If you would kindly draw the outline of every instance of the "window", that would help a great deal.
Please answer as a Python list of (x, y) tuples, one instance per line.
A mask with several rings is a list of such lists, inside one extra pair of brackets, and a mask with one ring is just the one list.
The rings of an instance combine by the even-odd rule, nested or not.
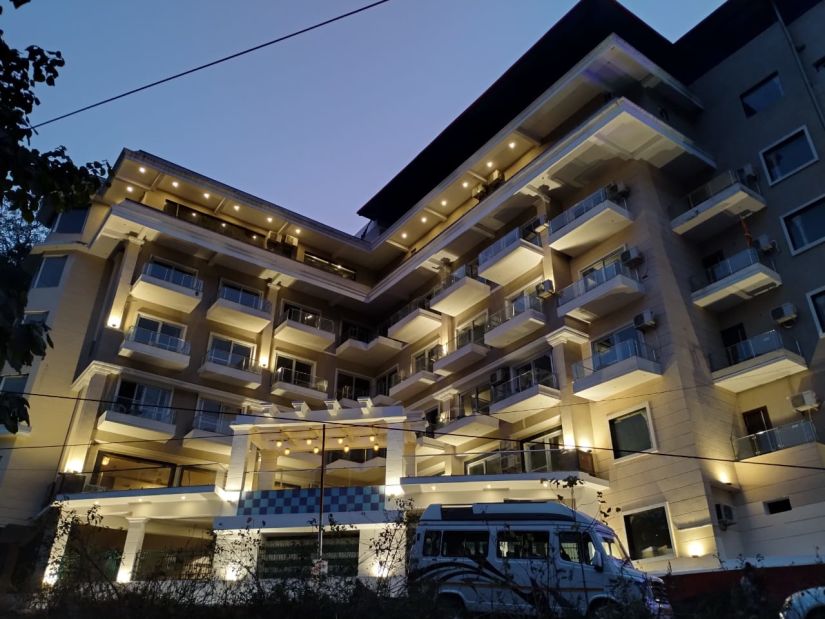
[(642, 332), (630, 325), (607, 335), (603, 336), (591, 343), (592, 353), (591, 362), (593, 371), (597, 371), (631, 357), (644, 353), (644, 344)]
[(28, 378), (28, 375), (17, 375), (15, 376), (6, 376), (0, 377), (0, 392), (5, 393), (25, 393), (25, 389)]
[(63, 271), (67, 260), (67, 256), (45, 256), (41, 264), (33, 288), (42, 288), (57, 287), (60, 283)]
[(225, 281), (221, 283), (219, 291), (219, 297), (244, 306), (260, 310), (265, 308), (262, 292)]
[(615, 417), (609, 420), (609, 424), (614, 458), (620, 458), (653, 449), (647, 409), (643, 408), (632, 412)]
[(825, 336), (825, 288), (823, 288), (808, 294), (809, 303), (817, 325), (820, 337)]
[(562, 560), (577, 563), (582, 563), (586, 565), (591, 565), (593, 558), (597, 553), (596, 548), (589, 533), (574, 531), (565, 531), (558, 534), (559, 546), (559, 555)]
[(644, 559), (673, 554), (673, 548), (665, 506), (657, 507), (624, 515), (624, 522), (628, 540), (630, 556), (634, 560)]
[(242, 414), (242, 410), (240, 407), (226, 404), (216, 400), (208, 399), (203, 398), (199, 400), (194, 420), (193, 426), (198, 429), (223, 434), (232, 435), (232, 430), (229, 426), (234, 420), (236, 416)]
[(119, 386), (115, 407), (115, 411), (160, 421), (166, 423), (173, 423), (174, 419), (172, 412), (169, 407), (171, 403), (172, 391), (151, 385), (142, 384), (127, 380), (122, 380)]
[(441, 345), (437, 343), (413, 355), (411, 367), (411, 375), (422, 371), (433, 372), (433, 367), (434, 363), (440, 356), (442, 349)]
[(92, 483), (108, 490), (123, 490), (164, 488), (172, 485), (174, 476), (174, 465), (165, 463), (105, 452), (99, 452), (94, 467), (92, 477)]
[(196, 486), (210, 486), (215, 485), (217, 478), (217, 471), (210, 469), (192, 466), (182, 466), (180, 470), (179, 486), (183, 487)]
[(311, 327), (334, 332), (334, 323), (329, 319), (322, 318), (320, 312), (289, 303), (284, 303), (283, 308), (282, 320), (291, 320)]
[(825, 195), (787, 215), (783, 216), (782, 220), (792, 252), (796, 253), (825, 241)]
[(278, 355), (276, 362), (276, 376), (277, 380), (295, 385), (309, 388), (313, 388), (313, 364), (284, 356)]
[(765, 502), (764, 505), (766, 513), (770, 515), (786, 512), (792, 510), (792, 506), (789, 498), (783, 498), (777, 500)]
[(338, 372), (336, 386), (336, 399), (340, 400), (343, 399), (357, 400), (358, 398), (370, 396), (371, 388), (370, 380), (362, 377), (356, 376), (341, 372)]
[(525, 441), (524, 446), (527, 472), (545, 472), (557, 470), (565, 470), (559, 467), (561, 458), (562, 440), (562, 430), (559, 428), (547, 434)]
[(760, 154), (771, 186), (818, 160), (806, 128), (803, 127), (764, 150)]
[(166, 350), (180, 352), (184, 347), (184, 327), (180, 325), (165, 322), (161, 320), (149, 317), (140, 314), (130, 334), (132, 340), (141, 343), (149, 345)]
[(437, 556), (440, 554), (441, 540), (441, 531), (427, 530), (424, 535), (423, 550), (423, 556)]
[(149, 276), (181, 286), (186, 288), (200, 290), (201, 282), (196, 278), (197, 272), (191, 269), (185, 268), (157, 258), (152, 258), (150, 262), (144, 267), (144, 272)]
[(487, 556), (489, 545), (489, 533), (484, 529), (483, 531), (445, 531), (443, 535), (442, 552), (442, 556), (453, 557), (460, 557), (483, 558)]
[(88, 213), (88, 209), (74, 209), (59, 214), (57, 219), (53, 228), (53, 232), (64, 234), (76, 234), (82, 232), (86, 219)]
[(497, 556), (509, 559), (547, 559), (549, 555), (549, 533), (545, 531), (520, 531), (498, 530), (497, 535)]
[(751, 117), (781, 99), (783, 95), (783, 91), (778, 74), (774, 73), (757, 84), (742, 94), (740, 98), (746, 117)]
[(450, 352), (457, 350), (471, 343), (483, 344), (485, 329), (487, 320), (485, 314), (481, 314), (469, 322), (462, 325), (456, 329), (456, 336), (454, 346), (450, 348)]
[(489, 410), (492, 396), (492, 389), (490, 383), (484, 383), (468, 390), (456, 396), (455, 402), (456, 412), (459, 418), (477, 414), (489, 414)]
[(245, 370), (253, 370), (254, 346), (225, 338), (213, 335), (211, 341), (207, 359), (215, 363), (236, 369)]
[(501, 450), (493, 453), (466, 464), (466, 475), (481, 475), (504, 474), (519, 473), (523, 472), (522, 465), (521, 453), (517, 451)]
[(397, 384), (398, 380), (398, 369), (395, 368), (376, 378), (376, 384), (375, 391), (376, 395), (383, 395), (388, 396), (390, 388)]
[(26, 311), (24, 314), (23, 324), (27, 324), (46, 325), (48, 319), (49, 311)]

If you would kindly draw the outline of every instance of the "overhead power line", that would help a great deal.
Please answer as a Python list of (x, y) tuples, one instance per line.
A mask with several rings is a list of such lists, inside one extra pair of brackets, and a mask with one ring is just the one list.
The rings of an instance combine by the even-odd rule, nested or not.
[(203, 70), (246, 55), (262, 49), (285, 41), (369, 10), (390, 1), (391, 0), (379, 0), (372, 3), (323, 21), (263, 43), (198, 66), (146, 84), (111, 97), (93, 103), (33, 125), (34, 130), (58, 121), (127, 97)]

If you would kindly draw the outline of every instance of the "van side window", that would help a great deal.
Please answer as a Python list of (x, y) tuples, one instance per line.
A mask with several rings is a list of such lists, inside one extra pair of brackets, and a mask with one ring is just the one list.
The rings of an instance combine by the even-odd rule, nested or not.
[(549, 533), (545, 531), (516, 531), (498, 530), (497, 535), (497, 556), (510, 559), (546, 559), (549, 555)]
[(593, 543), (589, 533), (584, 533), (572, 531), (567, 531), (558, 533), (559, 541), (559, 555), (562, 560), (590, 565), (596, 553), (596, 549)]
[(441, 551), (442, 556), (457, 557), (486, 557), (488, 552), (489, 542), (489, 536), (488, 531), (445, 531), (443, 534), (443, 541)]
[(437, 556), (440, 554), (441, 540), (441, 531), (429, 530), (425, 533), (423, 545), (423, 556)]

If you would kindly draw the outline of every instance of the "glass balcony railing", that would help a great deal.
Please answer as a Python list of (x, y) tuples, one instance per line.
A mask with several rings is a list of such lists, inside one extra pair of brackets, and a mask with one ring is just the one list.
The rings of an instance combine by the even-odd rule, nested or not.
[(183, 339), (164, 334), (160, 332), (136, 326), (132, 326), (127, 332), (125, 338), (126, 340), (154, 347), (159, 349), (186, 355), (190, 353), (190, 344)]
[(249, 308), (261, 311), (268, 312), (272, 311), (271, 303), (260, 295), (253, 294), (244, 290), (232, 287), (221, 286), (219, 292), (219, 298), (227, 300)]
[(204, 411), (198, 410), (195, 414), (193, 425), (194, 428), (219, 434), (230, 435), (233, 433), (230, 424), (234, 422), (236, 415), (231, 413), (223, 413), (211, 411)]
[(553, 388), (558, 388), (558, 384), (555, 376), (551, 371), (534, 368), (502, 382), (496, 383), (491, 385), (492, 395), (492, 402), (496, 403), (516, 394), (527, 390), (537, 385), (542, 385)]
[(532, 230), (520, 228), (514, 228), (502, 237), (480, 252), (478, 259), (478, 264), (482, 265), (488, 262), (502, 251), (514, 245), (518, 244), (521, 240), (525, 240), (532, 244), (541, 247), (541, 242), (539, 234)]
[(289, 320), (326, 332), (334, 333), (335, 329), (335, 324), (333, 320), (323, 317), (317, 313), (303, 310), (296, 308), (290, 308), (283, 314), (281, 322)]
[[(465, 469), (462, 476), (479, 476), (536, 473), (546, 473), (578, 471), (595, 476), (595, 468), (592, 454), (581, 450), (563, 448), (554, 446), (532, 445), (527, 443), (524, 450), (502, 450), (471, 455), (473, 459), (465, 463)], [(405, 470), (415, 476), (415, 458), (406, 456)]]
[(623, 275), (633, 279), (637, 279), (635, 271), (620, 262), (616, 261), (607, 264), (603, 263), (602, 266), (590, 272), (579, 280), (574, 282), (560, 291), (558, 298), (558, 304), (562, 305), (567, 303), (605, 283), (619, 276)]
[(805, 419), (799, 421), (769, 429), (750, 435), (734, 439), (734, 448), (737, 459), (741, 460), (778, 451), (784, 449), (817, 441), (818, 439), (814, 424), (809, 420)]
[(445, 290), (457, 282), (463, 279), (468, 278), (474, 279), (484, 283), (488, 283), (486, 280), (478, 276), (478, 263), (474, 261), (457, 268), (451, 273), (445, 277), (433, 291), (433, 296), (442, 291)]
[(747, 175), (741, 170), (729, 170), (720, 174), (708, 182), (695, 189), (669, 207), (670, 218), (673, 219), (714, 197), (735, 184), (740, 184), (759, 194), (760, 190), (755, 177)]
[(315, 377), (310, 373), (298, 372), (286, 367), (279, 367), (275, 373), (275, 378), (276, 382), (281, 382), (308, 389), (319, 391), (326, 392), (328, 387), (328, 381), (325, 379), (319, 379)]
[(641, 342), (634, 340), (628, 340), (616, 344), (609, 349), (593, 353), (592, 357), (572, 365), (574, 379), (580, 379), (627, 359), (638, 357), (654, 362), (658, 361), (655, 349)]
[(253, 358), (249, 356), (218, 349), (213, 349), (208, 351), (206, 356), (205, 361), (233, 369), (252, 372), (255, 372), (259, 369), (255, 366)]
[(487, 322), (486, 330), (490, 331), (495, 328), (528, 310), (533, 310), (540, 313), (543, 311), (542, 300), (533, 294), (519, 297), (511, 302), (507, 302), (504, 308), (489, 315)]
[(620, 205), (626, 208), (626, 200), (618, 195), (616, 195), (615, 186), (611, 185), (602, 188), (564, 211), (552, 219), (549, 223), (550, 234), (557, 232), (577, 219), (581, 217), (594, 208), (608, 200), (612, 200), (620, 203)]
[(353, 340), (365, 343), (368, 343), (377, 337), (376, 332), (363, 326), (349, 325), (343, 329), (340, 337), (339, 344), (349, 340)]
[(153, 404), (136, 400), (129, 398), (118, 397), (113, 404), (105, 404), (104, 409), (110, 411), (122, 414), (130, 415), (169, 424), (175, 424), (175, 412), (167, 405)]
[(761, 263), (773, 269), (773, 265), (760, 255), (756, 248), (749, 248), (719, 262), (708, 268), (706, 268), (701, 276), (692, 276), (690, 282), (692, 291), (697, 291), (740, 271), (754, 264)]
[(338, 276), (350, 280), (355, 281), (356, 277), (356, 272), (353, 270), (336, 263), (331, 262), (311, 253), (305, 252), (303, 262), (318, 269)]
[(443, 347), (443, 354), (446, 355), (455, 352), (468, 345), (473, 344), (484, 345), (484, 335), (486, 323), (480, 318), (471, 325), (459, 332), (457, 336), (446, 343)]
[(148, 276), (180, 286), (201, 293), (203, 282), (195, 276), (189, 273), (158, 263), (151, 262), (144, 265), (142, 273)]
[(724, 360), (722, 364), (711, 363), (712, 370), (722, 369), (760, 356), (778, 350), (785, 349), (797, 354), (801, 355), (801, 350), (798, 341), (787, 334), (776, 330), (771, 330), (726, 347)]
[(417, 298), (392, 314), (388, 322), (388, 325), (396, 324), (412, 313), (419, 309), (424, 309), (439, 315), (441, 314), (430, 308), (430, 301), (432, 297), (432, 293), (427, 295)]

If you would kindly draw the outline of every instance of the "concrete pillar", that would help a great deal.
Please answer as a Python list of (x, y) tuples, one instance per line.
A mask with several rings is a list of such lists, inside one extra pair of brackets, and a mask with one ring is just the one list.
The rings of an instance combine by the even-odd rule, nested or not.
[(251, 437), (249, 433), (249, 428), (241, 428), (233, 435), (229, 466), (226, 478), (225, 491), (231, 494), (235, 493), (239, 494), (243, 489), (245, 474), (247, 469), (248, 457), (251, 445)]
[(74, 512), (62, 510), (56, 528), (55, 538), (50, 549), (48, 561), (43, 577), (43, 583), (46, 585), (54, 585), (58, 579), (59, 569), (67, 547)]
[(222, 530), (216, 531), (215, 553), (213, 559), (213, 570), (216, 578), (229, 581), (238, 581), (257, 573), (258, 556), (262, 538), (260, 530), (247, 530)]
[(268, 326), (264, 328), (260, 335), (259, 354), (258, 361), (262, 368), (274, 368), (273, 341), (273, 332), (275, 323), (278, 319), (278, 293), (280, 288), (280, 284), (274, 284), (270, 282), (267, 289), (266, 300), (270, 303), (272, 311), (273, 319)]
[(111, 309), (106, 323), (108, 327), (119, 329), (122, 325), (123, 315), (131, 286), (135, 268), (143, 241), (138, 239), (129, 238), (125, 248), (123, 258), (120, 264), (120, 268), (116, 276), (116, 287)]
[(463, 475), (464, 473), (463, 463), (459, 458), (455, 456), (455, 448), (444, 456), (445, 467), (444, 476), (458, 475)]
[[(405, 432), (400, 429), (388, 429), (386, 435), (386, 452), (385, 484), (387, 496), (401, 493), (400, 481), (403, 474), (403, 463)], [(392, 424), (395, 427), (402, 427), (401, 423), (397, 422)]]
[(98, 373), (91, 377), (84, 391), (80, 394), (85, 400), (78, 401), (76, 411), (73, 417), (67, 441), (68, 446), (65, 452), (61, 468), (65, 472), (81, 472), (85, 470), (85, 462), (96, 424), (99, 407), (104, 394), (107, 375)]
[(128, 525), (127, 533), (119, 569), (117, 575), (117, 581), (122, 583), (131, 582), (135, 566), (139, 555), (141, 551), (146, 529), (147, 518), (139, 518), (127, 517)]

